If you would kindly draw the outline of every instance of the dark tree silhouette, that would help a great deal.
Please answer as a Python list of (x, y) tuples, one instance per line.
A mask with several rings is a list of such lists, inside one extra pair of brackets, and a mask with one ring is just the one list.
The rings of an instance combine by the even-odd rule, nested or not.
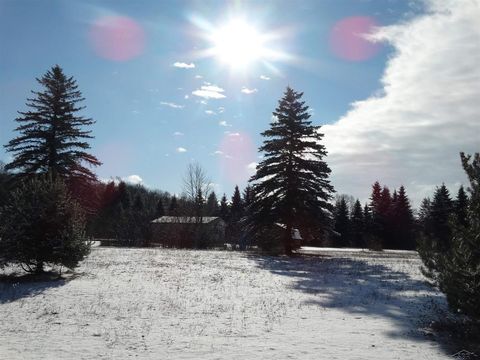
[(467, 226), (468, 224), (467, 218), (468, 206), (468, 202), (469, 200), (463, 186), (460, 186), (459, 190), (458, 191), (457, 196), (454, 202), (454, 209), (456, 220), (457, 222), (463, 226)]
[(413, 212), (412, 213), (410, 202), (406, 193), (404, 186), (401, 186), (398, 192), (395, 192), (394, 200), (392, 201), (391, 222), (391, 237), (392, 239), (391, 244), (394, 249), (415, 249), (414, 221)]
[(309, 109), (301, 99), (303, 94), (288, 87), (273, 114), (275, 118), (271, 123), (269, 129), (261, 134), (265, 139), (259, 150), (264, 153), (264, 158), (257, 167), (256, 174), (251, 177), (250, 182), (253, 188), (254, 199), (250, 207), (251, 212), (247, 221), (249, 229), (254, 236), (262, 235), (277, 223), (284, 224), (283, 239), (276, 242), (282, 244), (286, 254), (291, 254), (293, 247), (291, 236), (293, 228), (314, 229), (318, 232), (325, 230), (329, 223), (333, 207), (329, 202), (334, 191), (333, 187), (329, 181), (330, 168), (323, 159), (326, 155), (326, 149), (321, 143), (323, 135), (320, 131), (320, 126), (313, 126), (309, 120), (310, 116)]
[(22, 176), (36, 174), (51, 174), (52, 179), (59, 177), (71, 182), (79, 181), (83, 182), (96, 181), (96, 175), (85, 166), (99, 166), (100, 164), (96, 157), (86, 152), (90, 147), (86, 140), (92, 138), (90, 129), (86, 131), (84, 127), (94, 124), (94, 120), (80, 116), (78, 112), (85, 108), (78, 104), (84, 100), (73, 77), (66, 77), (61, 69), (57, 64), (36, 81), (44, 88), (40, 91), (32, 91), (35, 97), (27, 99), (26, 106), (32, 110), (24, 112), (19, 112), (20, 116), (16, 120), (20, 125), (15, 129), (20, 135), (13, 139), (5, 146), (7, 151), (13, 153), (13, 161), (6, 165), (6, 169), (11, 170)]
[(226, 194), (224, 193), (221, 199), (220, 204), (219, 216), (225, 221), (228, 221), (229, 217), (229, 209), (227, 201)]
[(338, 234), (336, 237), (334, 244), (339, 247), (346, 247), (350, 245), (350, 225), (349, 212), (348, 208), (347, 203), (344, 197), (340, 197), (336, 204), (334, 212), (334, 218), (335, 224), (334, 229)]
[(206, 215), (209, 216), (218, 216), (219, 210), (218, 200), (216, 195), (214, 191), (212, 191), (208, 197), (206, 204)]
[(364, 216), (361, 204), (358, 198), (354, 204), (354, 205), (350, 220), (351, 228), (351, 240), (354, 247), (362, 248), (365, 246), (364, 241), (365, 224), (364, 223)]

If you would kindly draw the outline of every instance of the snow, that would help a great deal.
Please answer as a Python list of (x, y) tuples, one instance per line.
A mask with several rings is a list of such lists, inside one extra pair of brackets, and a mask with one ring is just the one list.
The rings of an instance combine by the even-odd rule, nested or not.
[(434, 315), (434, 307), (445, 308), (444, 297), (427, 285), (419, 270), (420, 260), (415, 253), (378, 253), (309, 249), (314, 255), (296, 258), (272, 257), (228, 251), (197, 251), (162, 249), (95, 248), (69, 281), (12, 284), (0, 283), (0, 359), (126, 359), (131, 357), (142, 359), (363, 359), (451, 359), (435, 339), (425, 335), (423, 328)]

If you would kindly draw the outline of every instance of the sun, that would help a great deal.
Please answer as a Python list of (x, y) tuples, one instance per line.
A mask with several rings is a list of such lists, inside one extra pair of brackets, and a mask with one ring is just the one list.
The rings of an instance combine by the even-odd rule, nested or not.
[(217, 28), (211, 33), (210, 38), (212, 45), (211, 52), (214, 57), (233, 68), (244, 68), (253, 63), (264, 58), (267, 54), (268, 50), (265, 46), (265, 38), (252, 26), (241, 19), (233, 19), (226, 24)]

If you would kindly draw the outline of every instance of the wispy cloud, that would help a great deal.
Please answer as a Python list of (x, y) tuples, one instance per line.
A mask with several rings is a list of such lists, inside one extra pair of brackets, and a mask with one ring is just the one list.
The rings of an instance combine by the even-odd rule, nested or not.
[(161, 105), (176, 109), (180, 109), (184, 108), (184, 105), (180, 105), (172, 102), (162, 102), (164, 101), (160, 102)]
[(203, 79), (203, 76), (201, 75), (195, 75), (195, 78), (198, 79)]
[(187, 152), (187, 149), (183, 147), (177, 147), (176, 150), (176, 152), (180, 153), (184, 153)]
[(260, 79), (263, 80), (270, 80), (271, 78), (267, 76), (263, 75), (260, 75)]
[(212, 110), (205, 110), (205, 113), (208, 115), (216, 115), (216, 112)]
[(183, 136), (184, 134), (184, 133), (177, 131), (172, 134), (175, 136)]
[(174, 67), (186, 69), (190, 69), (195, 68), (195, 64), (194, 63), (176, 62), (173, 65)]
[(258, 92), (258, 89), (254, 88), (252, 89), (246, 88), (248, 87), (243, 87), (241, 90), (241, 92), (248, 95)]
[(473, 152), (478, 151), (480, 124), (479, 118), (480, 110), (480, 72), (477, 67), (480, 62), (480, 30), (478, 23), (480, 8), (475, 2), (461, 2), (436, 0), (428, 2), (430, 9), (426, 14), (399, 25), (382, 28), (374, 35), (376, 39), (389, 42), (396, 50), (387, 64), (382, 80), (383, 88), (373, 96), (353, 104), (352, 109), (336, 123), (322, 127), (326, 147), (329, 152), (328, 161), (332, 168), (332, 181), (340, 192), (354, 195), (367, 200), (372, 182), (378, 180), (394, 188), (404, 184), (417, 207), (423, 196), (431, 195), (434, 186), (444, 182), (453, 189), (455, 185), (466, 180), (459, 161), (459, 151)]
[(227, 127), (231, 127), (232, 125), (228, 123), (226, 122), (228, 121), (223, 120), (221, 121), (219, 121), (219, 125), (222, 126)]
[(224, 154), (224, 152), (219, 150), (215, 151), (210, 155), (220, 156)]
[(225, 90), (215, 85), (202, 85), (200, 88), (192, 92), (193, 95), (204, 98), (205, 99), (221, 99), (227, 97), (223, 94)]

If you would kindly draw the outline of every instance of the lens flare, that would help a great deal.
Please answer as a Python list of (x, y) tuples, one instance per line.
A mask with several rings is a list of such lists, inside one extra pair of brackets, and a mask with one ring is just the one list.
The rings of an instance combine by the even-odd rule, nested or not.
[(357, 17), (348, 17), (337, 22), (332, 29), (330, 36), (330, 48), (335, 55), (345, 60), (352, 61), (363, 61), (371, 58), (376, 55), (380, 48), (379, 44), (369, 41), (366, 37), (367, 35), (372, 33), (377, 25), (374, 19), (370, 17), (355, 16)]
[(142, 54), (145, 46), (145, 34), (141, 26), (131, 18), (120, 16), (107, 16), (99, 19), (93, 24), (90, 30), (90, 40), (96, 54), (105, 59), (116, 61), (126, 61), (134, 58)]

